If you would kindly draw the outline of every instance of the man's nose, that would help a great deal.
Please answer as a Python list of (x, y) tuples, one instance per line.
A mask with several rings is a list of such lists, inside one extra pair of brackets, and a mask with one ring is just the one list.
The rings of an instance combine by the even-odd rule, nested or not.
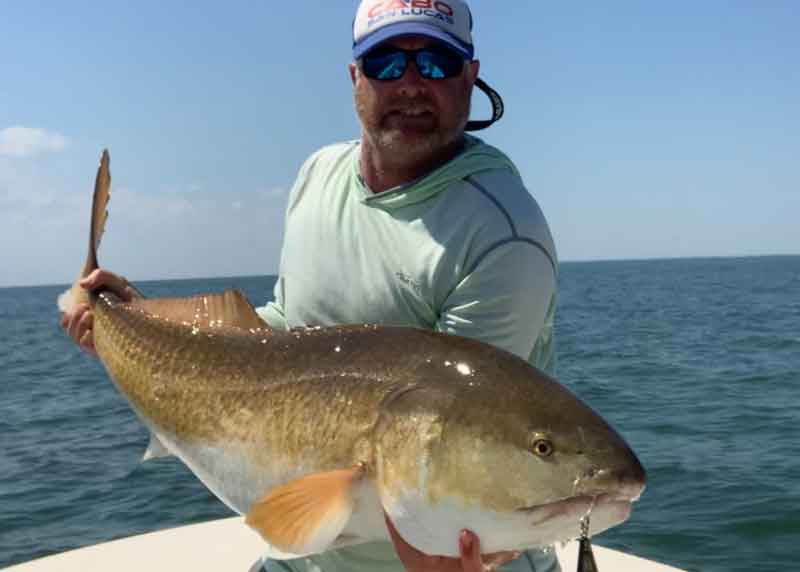
[(427, 88), (427, 80), (420, 75), (416, 62), (412, 60), (408, 62), (405, 72), (401, 78), (399, 78), (399, 86), (400, 93), (409, 97), (412, 97), (425, 92)]

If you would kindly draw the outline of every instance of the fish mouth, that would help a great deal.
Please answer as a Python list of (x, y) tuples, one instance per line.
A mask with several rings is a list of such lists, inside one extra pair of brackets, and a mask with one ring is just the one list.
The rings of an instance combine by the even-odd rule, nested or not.
[(531, 524), (535, 525), (540, 524), (556, 519), (572, 519), (576, 521), (590, 513), (608, 513), (613, 516), (614, 520), (624, 521), (629, 517), (633, 502), (639, 497), (633, 498), (624, 494), (614, 493), (604, 493), (596, 495), (586, 494), (570, 497), (547, 503), (516, 508), (517, 513), (525, 514)]

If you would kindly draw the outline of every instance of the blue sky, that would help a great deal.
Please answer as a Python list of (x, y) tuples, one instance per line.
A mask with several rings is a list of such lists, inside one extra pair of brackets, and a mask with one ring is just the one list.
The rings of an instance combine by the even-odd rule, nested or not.
[[(232, 2), (181, 1), (67, 2), (4, 2), (0, 39), (0, 285), (71, 282), (84, 260), (90, 188), (101, 149), (110, 148), (114, 186), (110, 221), (100, 258), (104, 265), (135, 279), (275, 273), (277, 267), (287, 190), (305, 156), (324, 144), (358, 137), (348, 74), (354, 1)], [(791, 0), (551, 3), (534, 1), (473, 0), (474, 34), (483, 77), (506, 99), (507, 116), (480, 136), (507, 152), (517, 163), (528, 186), (549, 219), (562, 260), (570, 260), (800, 253), (800, 3)], [(474, 116), (488, 114), (488, 104), (476, 96)]]

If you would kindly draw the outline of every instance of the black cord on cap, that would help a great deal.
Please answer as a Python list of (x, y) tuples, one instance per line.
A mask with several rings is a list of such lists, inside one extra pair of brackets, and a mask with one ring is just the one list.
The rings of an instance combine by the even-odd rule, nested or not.
[(485, 129), (500, 119), (504, 113), (504, 104), (500, 95), (480, 78), (476, 78), (475, 82), (475, 86), (485, 93), (490, 100), (493, 110), (492, 118), (487, 120), (478, 120), (468, 121), (464, 131), (475, 131)]

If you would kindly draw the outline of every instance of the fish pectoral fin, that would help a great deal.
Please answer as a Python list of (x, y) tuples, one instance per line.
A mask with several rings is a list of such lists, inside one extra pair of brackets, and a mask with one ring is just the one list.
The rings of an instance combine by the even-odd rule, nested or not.
[(343, 531), (351, 516), (354, 509), (353, 488), (364, 477), (364, 469), (360, 467), (350, 468), (309, 475), (290, 482), (269, 492), (264, 498), (253, 505), (246, 516), (245, 522), (256, 531), (269, 543), (282, 551), (297, 554), (312, 554), (322, 552), (329, 548)]
[(162, 442), (160, 441), (155, 433), (151, 433), (148, 446), (140, 462), (145, 462), (154, 459), (171, 456), (172, 454)]

